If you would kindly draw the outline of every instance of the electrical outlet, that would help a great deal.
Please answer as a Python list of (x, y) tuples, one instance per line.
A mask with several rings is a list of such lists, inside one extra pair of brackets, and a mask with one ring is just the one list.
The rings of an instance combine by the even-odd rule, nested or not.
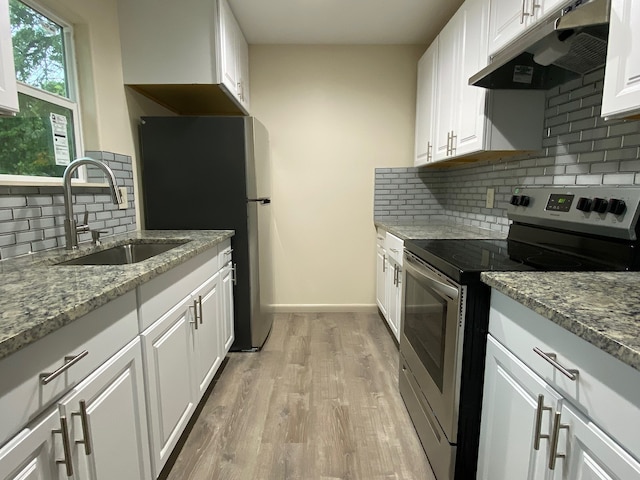
[(119, 209), (123, 210), (128, 208), (128, 201), (127, 188), (125, 187), (118, 187), (121, 195), (122, 201), (119, 205)]
[(486, 201), (486, 208), (494, 208), (495, 193), (495, 189), (493, 188), (487, 188)]

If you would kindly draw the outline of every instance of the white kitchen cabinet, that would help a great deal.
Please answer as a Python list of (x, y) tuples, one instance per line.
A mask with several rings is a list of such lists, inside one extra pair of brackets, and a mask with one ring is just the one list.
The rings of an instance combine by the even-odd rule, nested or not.
[(403, 251), (404, 241), (388, 232), (387, 231), (385, 241), (385, 248), (388, 261), (386, 269), (385, 289), (386, 305), (386, 319), (390, 329), (398, 343), (400, 338), (402, 280)]
[(388, 264), (385, 247), (386, 232), (378, 227), (377, 231), (376, 254), (376, 302), (385, 319), (387, 315), (386, 281)]
[(195, 320), (198, 325), (198, 329), (194, 330), (197, 397), (196, 404), (205, 392), (218, 369), (222, 361), (223, 340), (222, 335), (222, 316), (220, 272), (218, 272), (191, 295), (194, 303)]
[(248, 108), (248, 45), (228, 3), (224, 0), (218, 0), (220, 33), (219, 37), (220, 43), (220, 63), (222, 83), (227, 89), (231, 95), (235, 97), (242, 105)]
[(636, 116), (640, 115), (640, 32), (637, 27), (640, 22), (640, 2), (629, 0), (612, 0), (610, 25), (601, 116), (606, 117), (617, 117)]
[(421, 166), (431, 161), (433, 157), (434, 139), (434, 125), (436, 94), (436, 78), (438, 59), (438, 38), (436, 38), (418, 62), (416, 112), (415, 155), (415, 166)]
[(69, 421), (69, 435), (76, 480), (92, 480), (133, 478), (143, 480), (152, 478), (151, 471), (140, 339), (137, 337), (75, 388), (59, 403), (61, 412)]
[(146, 388), (148, 407), (152, 462), (154, 478), (158, 476), (189, 420), (196, 406), (196, 391), (194, 374), (195, 310), (192, 296), (188, 296), (141, 334), (142, 339), (146, 374)]
[(248, 56), (246, 52), (246, 41), (226, 0), (185, 0), (180, 2), (148, 0), (119, 0), (118, 7), (124, 83), (179, 114), (205, 114), (248, 113)]
[[(488, 63), (489, 0), (466, 0), (427, 51), (422, 60), (436, 66), (428, 69), (425, 64), (419, 72), (417, 99), (416, 138), (416, 165), (424, 165), (439, 162), (463, 162), (540, 149), (544, 112), (544, 91), (492, 91), (468, 85), (468, 79)], [(513, 104), (520, 104), (527, 115), (514, 114)], [(430, 134), (434, 138), (435, 145), (432, 156), (429, 149)], [(429, 74), (435, 68), (435, 88), (430, 82)], [(437, 44), (437, 55), (430, 52)]]
[(66, 478), (65, 467), (56, 463), (56, 459), (65, 459), (60, 433), (53, 433), (61, 430), (60, 416), (57, 407), (52, 407), (39, 419), (34, 421), (25, 428), (0, 450), (0, 477), (4, 480), (54, 480)]
[[(534, 448), (536, 435), (548, 436), (551, 428), (551, 412), (558, 409), (560, 396), (504, 347), (491, 336), (488, 337), (485, 371), (484, 396), (481, 421), (481, 434), (477, 476), (479, 480), (519, 479), (524, 480), (544, 479), (547, 471), (547, 460), (549, 456), (549, 445), (548, 438), (540, 438), (538, 448)], [(539, 425), (536, 421), (538, 409), (539, 395), (543, 395), (540, 401), (544, 407), (549, 407), (553, 410), (542, 410)]]
[(0, 0), (0, 115), (12, 115), (19, 111), (16, 79), (9, 16), (8, 0)]
[(222, 299), (221, 298), (222, 308), (222, 319), (221, 321), (222, 329), (223, 349), (222, 356), (226, 355), (229, 351), (235, 339), (234, 324), (233, 288), (235, 281), (235, 265), (230, 261), (224, 265), (221, 271)]
[[(492, 292), (478, 467), (478, 478), (496, 480), (518, 478), (554, 480), (640, 479), (640, 439), (637, 434), (640, 427), (640, 373), (548, 320), (496, 291)], [(571, 379), (550, 362), (549, 358), (568, 369), (575, 376)], [(537, 431), (542, 434), (539, 451), (532, 447)], [(553, 451), (558, 455), (552, 468)], [(540, 405), (535, 399), (542, 394)]]
[(539, 21), (557, 12), (562, 5), (568, 3), (568, 0), (491, 0), (491, 15), (489, 35), (489, 54), (492, 55), (508, 45), (512, 41), (534, 25)]

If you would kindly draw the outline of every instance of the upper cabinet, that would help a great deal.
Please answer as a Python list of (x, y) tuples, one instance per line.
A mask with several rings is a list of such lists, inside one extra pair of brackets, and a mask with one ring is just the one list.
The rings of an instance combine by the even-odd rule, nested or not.
[[(489, 157), (506, 155), (518, 152), (537, 150), (541, 148), (544, 107), (544, 91), (489, 91), (468, 84), (468, 79), (488, 63), (489, 0), (466, 0), (419, 62), (416, 119), (416, 147), (415, 165), (419, 166), (445, 161), (449, 164), (464, 163)], [(515, 113), (512, 107), (516, 101), (522, 107)], [(518, 112), (528, 112), (524, 116)]]
[(611, 0), (611, 14), (607, 57), (602, 107), (602, 116), (609, 117), (620, 117), (631, 116), (640, 114), (640, 31), (636, 28), (640, 22), (640, 2), (629, 0)]
[(247, 114), (249, 110), (248, 49), (246, 40), (226, 0), (184, 0), (180, 2), (149, 0), (120, 0), (118, 4), (124, 83), (150, 98), (179, 114)]
[(13, 115), (19, 111), (18, 102), (17, 89), (14, 64), (9, 16), (8, 0), (0, 0), (0, 115)]
[(489, 36), (489, 54), (492, 55), (504, 47), (512, 40), (517, 37), (534, 24), (541, 19), (551, 14), (560, 7), (563, 3), (567, 3), (567, 0), (491, 0), (491, 16)]

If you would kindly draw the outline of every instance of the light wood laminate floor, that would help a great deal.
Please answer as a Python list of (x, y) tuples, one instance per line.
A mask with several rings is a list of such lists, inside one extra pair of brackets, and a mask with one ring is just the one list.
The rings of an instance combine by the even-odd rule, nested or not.
[(272, 332), (263, 350), (257, 353), (229, 353), (227, 364), (206, 402), (173, 466), (166, 477), (171, 480), (295, 480), (364, 479), (434, 480), (433, 475), (397, 389), (398, 350), (378, 314), (332, 314), (283, 314), (276, 316)]

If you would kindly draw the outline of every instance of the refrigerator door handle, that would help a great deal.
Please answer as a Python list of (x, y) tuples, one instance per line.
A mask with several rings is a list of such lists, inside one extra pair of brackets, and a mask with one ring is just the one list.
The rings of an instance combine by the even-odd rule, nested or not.
[(259, 197), (261, 198), (251, 199), (247, 199), (248, 202), (258, 202), (263, 205), (272, 203), (271, 202), (271, 199), (267, 197)]

